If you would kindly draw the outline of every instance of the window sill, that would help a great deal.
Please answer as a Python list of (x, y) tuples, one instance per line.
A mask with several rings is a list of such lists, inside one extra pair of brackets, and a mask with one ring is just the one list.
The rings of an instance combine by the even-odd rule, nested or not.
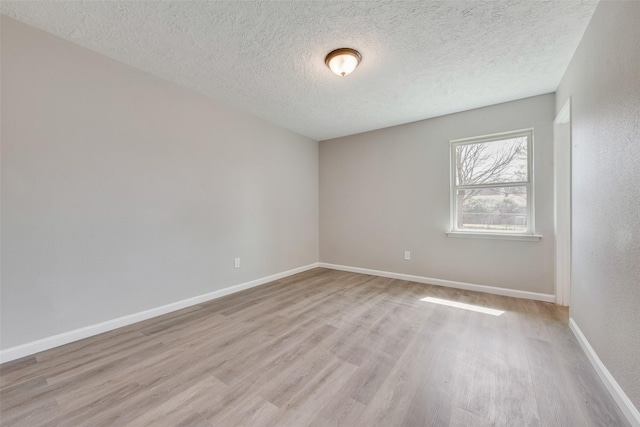
[(496, 233), (467, 232), (466, 232), (447, 232), (447, 237), (462, 238), (491, 239), (502, 240), (534, 241), (539, 241), (542, 239), (542, 235), (526, 234), (518, 234)]

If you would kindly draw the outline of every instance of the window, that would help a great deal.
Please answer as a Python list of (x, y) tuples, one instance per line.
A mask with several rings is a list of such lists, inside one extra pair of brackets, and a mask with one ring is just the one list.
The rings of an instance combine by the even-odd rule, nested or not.
[(525, 130), (487, 136), (451, 141), (451, 235), (466, 234), (492, 236), (510, 236), (534, 235), (532, 158), (533, 130)]

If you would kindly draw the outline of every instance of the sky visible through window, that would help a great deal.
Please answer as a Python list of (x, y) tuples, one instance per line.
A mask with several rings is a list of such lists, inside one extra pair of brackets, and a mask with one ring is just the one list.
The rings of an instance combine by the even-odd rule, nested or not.
[(460, 144), (455, 146), (455, 173), (456, 185), (463, 188), (456, 189), (456, 225), (458, 230), (524, 232), (528, 231), (528, 136), (520, 135), (516, 137), (486, 141)]

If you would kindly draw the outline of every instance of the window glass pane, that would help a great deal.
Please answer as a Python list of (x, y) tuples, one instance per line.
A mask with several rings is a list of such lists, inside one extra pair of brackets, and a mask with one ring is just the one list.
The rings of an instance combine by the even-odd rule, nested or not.
[(457, 191), (457, 204), (458, 210), (456, 214), (457, 228), (462, 231), (487, 231), (485, 230), (516, 232), (527, 232), (527, 195), (525, 186), (515, 186), (513, 187), (500, 187)]
[(456, 161), (456, 179), (457, 185), (467, 185), (495, 183), (523, 182), (528, 180), (527, 173), (527, 136), (487, 142), (457, 145), (455, 149)]

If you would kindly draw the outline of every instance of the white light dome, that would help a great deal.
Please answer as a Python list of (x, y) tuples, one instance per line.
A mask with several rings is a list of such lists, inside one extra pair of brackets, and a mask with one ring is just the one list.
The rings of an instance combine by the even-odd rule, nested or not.
[(351, 73), (357, 66), (361, 60), (361, 56), (359, 52), (353, 49), (347, 48), (340, 48), (331, 52), (326, 56), (325, 63), (331, 70), (335, 74), (343, 77)]

